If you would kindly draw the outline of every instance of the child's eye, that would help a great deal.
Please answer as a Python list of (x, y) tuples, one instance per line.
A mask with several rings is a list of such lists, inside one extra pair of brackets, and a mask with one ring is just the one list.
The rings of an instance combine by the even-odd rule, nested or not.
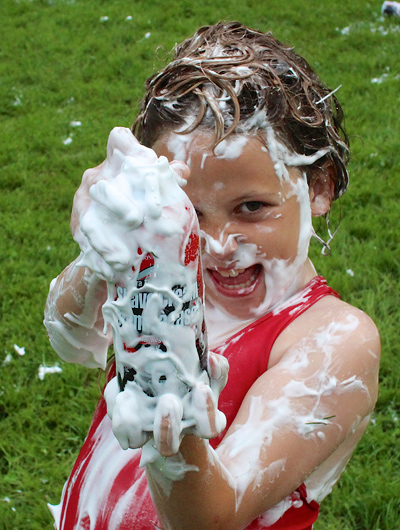
[(249, 202), (242, 203), (239, 208), (240, 213), (251, 213), (259, 211), (264, 205), (262, 202), (258, 201), (247, 201)]

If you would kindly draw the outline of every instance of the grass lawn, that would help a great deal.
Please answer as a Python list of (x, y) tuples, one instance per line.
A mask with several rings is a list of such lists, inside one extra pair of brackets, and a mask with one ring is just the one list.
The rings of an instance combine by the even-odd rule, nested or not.
[[(380, 396), (374, 417), (349, 466), (325, 503), (315, 530), (400, 530), (399, 399), (400, 373), (398, 344), (400, 233), (399, 229), (400, 199), (398, 142), (400, 127), (400, 18), (380, 17), (381, 2), (293, 0), (204, 0), (197, 2), (182, 0), (0, 0), (0, 88), (0, 253), (2, 266), (0, 273), (0, 526), (1, 530), (44, 530), (53, 528), (46, 502), (57, 504), (65, 481), (85, 436), (98, 395), (98, 372), (61, 362), (50, 347), (41, 321), (49, 283), (79, 252), (69, 233), (69, 218), (73, 195), (84, 170), (102, 161), (109, 132), (114, 125), (130, 126), (137, 110), (145, 79), (166, 61), (169, 50), (201, 25), (233, 19), (274, 34), (303, 54), (332, 89), (342, 85), (337, 94), (343, 105), (352, 146), (350, 190), (333, 209), (333, 225), (341, 212), (341, 228), (333, 244), (332, 256), (323, 258), (316, 243), (311, 247), (315, 266), (346, 301), (365, 310), (376, 321), (381, 333), (383, 350)], [(39, 365), (54, 366), (57, 362), (63, 371), (39, 379)]]

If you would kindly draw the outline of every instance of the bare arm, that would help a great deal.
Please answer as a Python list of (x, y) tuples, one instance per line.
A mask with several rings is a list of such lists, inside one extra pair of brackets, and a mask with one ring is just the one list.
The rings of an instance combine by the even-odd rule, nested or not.
[(180, 457), (186, 466), (196, 466), (188, 469), (180, 481), (167, 479), (168, 462), (149, 465), (147, 471), (154, 501), (165, 529), (182, 530), (188, 528), (198, 530), (211, 529), (238, 530), (283, 500), (300, 486), (310, 475), (348, 443), (350, 453), (365, 427), (376, 400), (377, 392), (377, 375), (380, 347), (377, 331), (370, 318), (340, 301), (333, 311), (315, 312), (315, 320), (282, 355), (279, 361), (257, 380), (246, 396), (235, 420), (218, 449), (214, 452), (205, 441), (193, 436), (185, 436), (180, 448)]

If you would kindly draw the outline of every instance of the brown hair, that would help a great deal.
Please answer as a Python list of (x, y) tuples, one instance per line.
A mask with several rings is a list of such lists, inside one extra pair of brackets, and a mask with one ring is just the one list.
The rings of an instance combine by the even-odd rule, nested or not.
[(324, 85), (305, 60), (270, 34), (252, 30), (235, 21), (200, 28), (193, 36), (175, 47), (174, 59), (162, 70), (148, 79), (146, 83), (146, 93), (141, 105), (141, 111), (131, 129), (143, 144), (150, 147), (165, 133), (173, 131), (178, 134), (186, 134), (198, 128), (212, 130), (214, 135), (213, 148), (229, 135), (247, 132), (257, 134), (265, 138), (266, 123), (272, 127), (278, 139), (289, 149), (300, 155), (312, 155), (323, 149), (327, 149), (327, 154), (312, 165), (304, 167), (309, 182), (313, 180), (314, 169), (330, 166), (334, 184), (334, 198), (339, 197), (348, 187), (348, 176), (346, 165), (349, 159), (348, 138), (342, 126), (343, 116), (341, 106), (332, 91)]

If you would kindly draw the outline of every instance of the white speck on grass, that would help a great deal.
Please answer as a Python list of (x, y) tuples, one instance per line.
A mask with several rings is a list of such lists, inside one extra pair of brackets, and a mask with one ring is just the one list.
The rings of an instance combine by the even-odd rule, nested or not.
[(53, 366), (47, 366), (44, 364), (39, 366), (38, 375), (40, 380), (44, 380), (45, 376), (48, 374), (60, 373), (62, 372), (62, 368), (58, 365), (57, 364)]
[(342, 35), (348, 35), (350, 32), (350, 26), (346, 26), (348, 27), (345, 27), (341, 30), (340, 31)]
[(25, 347), (19, 347), (18, 345), (14, 344), (14, 349), (18, 354), (18, 355), (22, 356), (25, 355), (26, 351), (25, 353)]
[(374, 84), (380, 84), (384, 81), (389, 77), (389, 75), (388, 73), (384, 73), (379, 77), (371, 79), (371, 83)]
[(128, 16), (127, 16), (125, 20), (128, 21), (132, 20), (134, 18), (130, 15)]
[(147, 32), (144, 37), (146, 39), (148, 39), (151, 35), (151, 33), (149, 32)]
[(72, 142), (73, 141), (71, 136), (67, 137), (67, 138), (63, 140), (63, 144), (66, 145), (70, 145)]
[(7, 354), (2, 364), (2, 366), (6, 366), (7, 365), (12, 361), (12, 357), (11, 354)]
[(103, 22), (101, 23), (108, 21), (109, 19), (109, 17), (107, 16), (101, 16), (100, 18), (100, 22)]
[(74, 121), (74, 120), (70, 122), (70, 126), (73, 127), (79, 127), (83, 124), (82, 123), (81, 121)]
[(354, 273), (352, 269), (348, 269), (347, 268), (346, 273), (352, 277), (354, 277)]
[(49, 252), (51, 250), (51, 246), (48, 245), (46, 248)]

